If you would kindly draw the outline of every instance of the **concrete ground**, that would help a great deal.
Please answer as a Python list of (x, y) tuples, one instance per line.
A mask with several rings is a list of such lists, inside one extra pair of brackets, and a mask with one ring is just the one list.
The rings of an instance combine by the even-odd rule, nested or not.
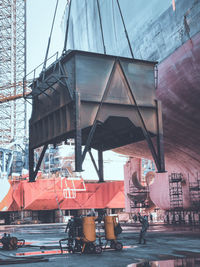
[[(58, 267), (67, 266), (71, 267), (78, 266), (85, 266), (89, 267), (100, 266), (106, 267), (117, 266), (121, 267), (126, 266), (130, 267), (163, 266), (171, 267), (176, 266), (196, 267), (200, 265), (200, 226), (190, 227), (180, 226), (150, 225), (150, 226), (147, 236), (147, 245), (138, 245), (138, 240), (140, 225), (129, 225), (123, 226), (123, 231), (118, 240), (123, 243), (124, 247), (122, 251), (104, 251), (101, 255), (89, 254), (78, 254), (50, 255), (42, 254), (43, 258), (38, 258), (38, 260), (46, 260), (43, 262), (37, 262), (27, 263), (17, 262), (21, 266), (28, 267), (32, 266), (41, 267), (51, 266)], [(8, 264), (9, 260), (18, 262), (20, 256), (18, 253), (35, 252), (35, 256), (37, 256), (37, 252), (54, 250), (58, 250), (58, 240), (67, 237), (64, 232), (65, 226), (64, 224), (49, 224), (43, 225), (38, 225), (4, 226), (0, 226), (0, 233), (3, 234), (5, 232), (17, 237), (19, 239), (24, 238), (29, 246), (13, 251), (0, 251), (0, 265), (9, 266), (13, 264)], [(1, 260), (7, 260), (2, 263)]]

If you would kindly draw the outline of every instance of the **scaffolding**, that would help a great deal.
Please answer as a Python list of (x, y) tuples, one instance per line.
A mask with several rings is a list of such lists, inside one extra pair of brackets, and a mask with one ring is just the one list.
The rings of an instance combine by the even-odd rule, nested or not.
[[(26, 0), (2, 0), (0, 3), (0, 98), (3, 99), (23, 94), (23, 89), (22, 82), (26, 72)], [(19, 144), (23, 144), (27, 135), (26, 128), (26, 104), (25, 99), (21, 98), (14, 101), (11, 101), (0, 103), (1, 107), (0, 112), (0, 147), (7, 148), (9, 144), (13, 142)]]
[(179, 210), (183, 209), (183, 193), (182, 188), (183, 174), (181, 173), (171, 173), (169, 176), (169, 186), (170, 204), (170, 209), (173, 210)]
[(131, 212), (134, 212), (134, 209), (141, 209), (148, 208), (149, 206), (149, 188), (150, 187), (146, 186), (142, 189), (139, 189), (133, 185), (130, 185), (130, 190), (128, 195), (130, 200), (130, 204)]
[(182, 173), (171, 173), (169, 176), (169, 187), (170, 205), (170, 209), (171, 210), (167, 211), (167, 223), (178, 224), (176, 223), (180, 224), (185, 223), (185, 213), (183, 207), (183, 193), (182, 189), (183, 175)]
[(194, 182), (190, 182), (189, 179), (189, 173), (188, 175), (189, 193), (191, 205), (192, 206), (188, 209), (184, 209), (183, 206), (183, 194), (182, 189), (183, 175), (180, 173), (172, 173), (169, 177), (169, 184), (170, 206), (170, 210), (166, 211), (166, 223), (179, 224), (186, 224), (193, 225), (200, 224), (200, 180), (197, 173), (197, 178)]
[(190, 182), (189, 180), (189, 189), (190, 199), (191, 205), (194, 210), (200, 210), (200, 179), (197, 173), (197, 178), (195, 182)]

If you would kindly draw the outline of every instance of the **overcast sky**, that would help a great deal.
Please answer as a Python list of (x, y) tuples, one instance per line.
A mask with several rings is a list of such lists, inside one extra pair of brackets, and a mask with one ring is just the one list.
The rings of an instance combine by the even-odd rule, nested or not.
[[(27, 0), (27, 74), (44, 61), (47, 45), (52, 23), (55, 8), (56, 4), (56, 0)], [(104, 173), (105, 179), (111, 179), (122, 180), (124, 177), (123, 168), (126, 158), (111, 151), (112, 152), (104, 152)], [(61, 24), (67, 0), (59, 0), (56, 18), (49, 53), (49, 57), (58, 51), (60, 56), (62, 51), (64, 42), (64, 34), (61, 27)], [(85, 179), (98, 179), (94, 168), (92, 165), (89, 157), (86, 157), (85, 164), (84, 162), (83, 169), (85, 170), (82, 174)]]

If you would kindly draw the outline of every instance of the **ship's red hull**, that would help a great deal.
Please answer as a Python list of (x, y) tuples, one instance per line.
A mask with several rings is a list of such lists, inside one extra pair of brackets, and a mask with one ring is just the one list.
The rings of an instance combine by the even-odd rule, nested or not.
[[(189, 208), (188, 174), (191, 181), (196, 179), (200, 164), (200, 80), (200, 33), (199, 33), (189, 40), (172, 54), (158, 65), (158, 74), (159, 80), (157, 92), (157, 98), (162, 101), (164, 136), (164, 142), (166, 166), (166, 170), (168, 173), (173, 172), (182, 172), (186, 181), (185, 189), (183, 191), (184, 206)], [(168, 184), (168, 174), (164, 177), (157, 177), (154, 184), (151, 189), (151, 197), (158, 206), (165, 209), (169, 209), (170, 206)], [(151, 158), (151, 154), (145, 142), (140, 142), (119, 148), (116, 151), (124, 154), (136, 157)], [(162, 179), (162, 181), (158, 181), (157, 179)], [(127, 178), (125, 174), (125, 180)]]

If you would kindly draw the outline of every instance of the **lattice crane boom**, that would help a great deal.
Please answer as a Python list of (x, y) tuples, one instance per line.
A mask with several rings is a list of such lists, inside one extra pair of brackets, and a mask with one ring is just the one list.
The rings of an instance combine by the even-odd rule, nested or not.
[(0, 105), (2, 103), (9, 102), (10, 101), (19, 99), (23, 97), (23, 94), (19, 94), (17, 95), (5, 97), (2, 98), (0, 95)]
[(9, 83), (3, 86), (0, 86), (0, 104), (14, 100), (15, 100), (25, 97), (23, 96), (27, 96), (29, 94), (29, 90), (26, 90), (26, 92), (13, 95), (9, 94), (9, 95), (4, 92), (7, 92), (7, 90), (14, 88), (17, 86), (21, 86), (22, 88), (23, 84), (23, 81), (20, 81), (16, 83)]
[[(27, 135), (26, 118), (26, 103), (22, 96), (23, 92), (23, 86), (22, 81), (26, 74), (26, 0), (2, 0), (0, 4), (0, 70), (0, 140), (0, 147), (5, 147), (14, 140), (17, 142), (21, 143)], [(16, 101), (9, 101), (14, 100)]]

